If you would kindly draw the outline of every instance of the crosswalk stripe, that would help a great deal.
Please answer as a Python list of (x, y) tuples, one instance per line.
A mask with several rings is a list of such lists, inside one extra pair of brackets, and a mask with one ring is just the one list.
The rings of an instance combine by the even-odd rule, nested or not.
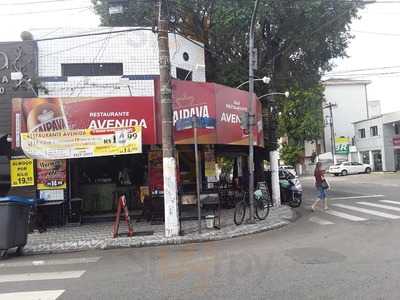
[(334, 223), (327, 220), (322, 219), (317, 217), (312, 217), (308, 220), (315, 223), (316, 223), (320, 225), (330, 225), (334, 224)]
[(67, 279), (80, 278), (85, 272), (85, 270), (79, 270), (77, 271), (54, 272), (33, 273), (15, 274), (0, 275), (0, 283), (13, 282), (29, 281), (48, 280)]
[(367, 214), (379, 216), (384, 218), (395, 219), (400, 219), (400, 216), (386, 213), (381, 212), (373, 210), (362, 208), (357, 207), (343, 204), (332, 204), (332, 206), (343, 208), (351, 210), (356, 211)]
[(356, 202), (359, 204), (365, 205), (373, 207), (385, 209), (397, 211), (400, 211), (400, 207), (396, 207), (388, 205), (376, 204), (377, 203), (363, 202)]
[(329, 209), (325, 211), (325, 213), (342, 218), (352, 221), (365, 221), (369, 219), (363, 218), (356, 216), (341, 212), (330, 209)]
[(384, 195), (363, 195), (359, 196), (355, 196), (341, 197), (337, 197), (329, 198), (329, 200), (340, 200), (353, 199), (370, 198), (375, 198), (384, 197)]
[(8, 293), (0, 294), (0, 299), (5, 300), (55, 300), (63, 294), (65, 290), (49, 290), (45, 291), (36, 291), (24, 292)]
[(400, 202), (399, 201), (385, 200), (379, 200), (380, 202), (393, 204), (400, 205)]
[(0, 268), (18, 267), (37, 266), (63, 265), (74, 264), (83, 264), (94, 263), (99, 261), (101, 257), (88, 257), (84, 258), (74, 258), (64, 259), (44, 260), (26, 261), (12, 262), (0, 263)]

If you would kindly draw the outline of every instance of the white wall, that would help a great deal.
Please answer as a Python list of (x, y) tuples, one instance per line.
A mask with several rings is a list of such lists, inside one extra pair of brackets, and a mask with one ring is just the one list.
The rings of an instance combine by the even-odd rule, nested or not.
[[(384, 143), (383, 120), (382, 116), (374, 119), (367, 120), (354, 124), (355, 139), (355, 143), (357, 150), (361, 152), (363, 151), (380, 150), (383, 148)], [(371, 136), (370, 129), (373, 125), (378, 127), (378, 136)], [(363, 129), (364, 127), (366, 136), (365, 138), (361, 138), (359, 134), (359, 129)]]
[[(45, 41), (38, 42), (39, 54), (39, 76), (48, 78), (41, 82), (49, 92), (48, 96), (62, 96), (66, 97), (87, 96), (150, 96), (154, 94), (153, 82), (150, 77), (145, 80), (136, 80), (122, 79), (118, 76), (80, 77), (69, 77), (66, 81), (61, 78), (61, 64), (66, 63), (123, 63), (123, 75), (159, 75), (159, 67), (157, 35), (150, 30), (128, 32)], [(193, 81), (205, 82), (205, 65), (204, 48), (178, 35), (169, 34), (171, 65), (171, 75), (176, 76), (176, 67), (178, 67), (193, 71), (192, 76)], [(93, 29), (81, 29), (58, 31), (52, 35), (63, 36), (85, 33), (114, 31), (128, 29), (126, 28), (106, 28), (102, 27)], [(189, 54), (189, 60), (185, 61), (182, 56), (185, 51)], [(58, 81), (53, 79), (49, 80), (48, 77), (55, 77)], [(41, 95), (45, 96), (42, 90)], [(50, 33), (47, 37), (52, 37)]]
[[(366, 91), (365, 84), (356, 82), (353, 84), (345, 83), (347, 84), (340, 83), (336, 84), (324, 82), (325, 90), (324, 94), (326, 102), (336, 103), (337, 107), (333, 108), (333, 116), (335, 136), (338, 137), (342, 136), (352, 138), (354, 134), (353, 122), (366, 119), (368, 118), (367, 113)], [(327, 152), (331, 150), (331, 134), (329, 125), (325, 127), (325, 139)], [(326, 120), (326, 116), (329, 116), (329, 109), (324, 109), (324, 120)]]

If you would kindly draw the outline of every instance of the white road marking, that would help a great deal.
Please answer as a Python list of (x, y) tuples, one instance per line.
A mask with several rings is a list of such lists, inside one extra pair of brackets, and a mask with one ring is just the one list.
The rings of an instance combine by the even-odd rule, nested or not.
[(364, 195), (360, 196), (356, 196), (342, 197), (338, 197), (328, 198), (328, 200), (340, 200), (353, 199), (370, 198), (375, 198), (384, 197), (384, 195)]
[(0, 283), (15, 282), (27, 281), (50, 280), (71, 279), (75, 278), (79, 278), (86, 272), (83, 270), (80, 270), (76, 271), (54, 272), (33, 273), (15, 274), (0, 275)]
[(400, 205), (400, 202), (396, 201), (388, 200), (379, 200), (380, 202), (392, 204)]
[(5, 300), (55, 300), (63, 294), (65, 290), (49, 290), (45, 291), (36, 291), (24, 292), (8, 293), (0, 294), (0, 299)]
[(308, 220), (315, 223), (316, 223), (320, 225), (330, 225), (334, 224), (334, 223), (327, 220), (322, 219), (317, 217), (312, 217)]
[(400, 219), (400, 216), (386, 213), (381, 212), (373, 210), (362, 208), (357, 207), (348, 205), (340, 204), (332, 204), (332, 206), (340, 207), (343, 208), (355, 211), (361, 212), (367, 214), (379, 216), (384, 218), (395, 219)]
[(101, 258), (102, 257), (87, 257), (85, 258), (76, 258), (62, 259), (46, 260), (26, 261), (12, 262), (0, 263), (0, 268), (17, 267), (38, 266), (60, 265), (77, 264), (83, 264), (94, 263), (98, 262)]
[(325, 211), (325, 213), (342, 218), (352, 221), (365, 221), (369, 219), (363, 218), (356, 216), (341, 212), (329, 209)]
[(400, 211), (400, 207), (398, 207), (386, 205), (379, 204), (367, 202), (356, 202), (359, 204), (365, 205), (373, 207), (385, 209), (397, 211)]

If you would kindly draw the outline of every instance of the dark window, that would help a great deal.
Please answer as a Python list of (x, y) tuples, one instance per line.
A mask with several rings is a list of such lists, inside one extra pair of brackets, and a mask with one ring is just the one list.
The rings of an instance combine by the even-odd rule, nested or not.
[(177, 67), (176, 70), (176, 75), (177, 79), (182, 80), (192, 81), (192, 71), (190, 71), (183, 69)]
[(184, 51), (183, 56), (184, 61), (188, 61), (189, 59), (189, 55), (186, 51), (185, 53)]
[(118, 76), (123, 75), (123, 63), (73, 63), (71, 64), (61, 64), (62, 72), (62, 76)]
[(373, 126), (371, 127), (370, 128), (370, 132), (371, 136), (378, 136), (378, 128), (377, 126)]
[(400, 125), (397, 123), (395, 123), (394, 130), (395, 130), (395, 134), (398, 135), (400, 134)]
[(365, 133), (365, 129), (363, 128), (364, 129), (359, 129), (359, 134), (360, 138), (365, 138), (366, 137)]

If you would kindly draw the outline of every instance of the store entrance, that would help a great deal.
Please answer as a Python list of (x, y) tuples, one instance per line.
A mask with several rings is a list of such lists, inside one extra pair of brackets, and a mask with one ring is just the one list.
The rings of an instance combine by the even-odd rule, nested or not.
[(127, 199), (127, 203), (129, 210), (139, 209), (142, 204), (139, 195), (140, 186), (146, 185), (147, 177), (147, 155), (141, 154), (136, 154), (132, 155), (109, 156), (103, 157), (87, 158), (71, 160), (71, 179), (72, 187), (71, 193), (72, 198), (82, 198), (82, 214), (87, 215), (92, 215), (107, 214), (115, 212), (116, 200), (121, 193), (125, 194)]
[(400, 169), (400, 149), (395, 149), (397, 150), (394, 150), (395, 163), (395, 167), (396, 171), (399, 171)]
[(374, 171), (382, 171), (382, 158), (381, 151), (379, 150), (375, 151), (372, 151), (373, 159)]

